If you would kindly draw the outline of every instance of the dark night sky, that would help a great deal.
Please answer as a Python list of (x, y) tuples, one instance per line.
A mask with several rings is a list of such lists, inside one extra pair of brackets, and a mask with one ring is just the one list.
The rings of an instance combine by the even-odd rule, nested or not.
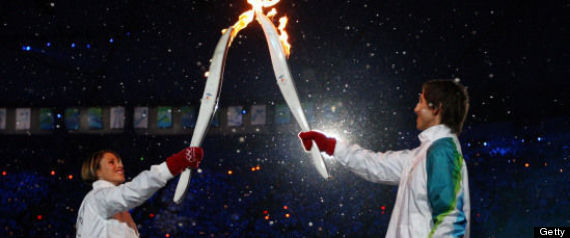
[[(311, 102), (320, 110), (331, 105), (340, 105), (337, 113), (329, 117), (321, 113), (310, 128), (341, 134), (337, 137), (374, 150), (394, 150), (410, 148), (416, 143), (413, 108), (416, 104), (422, 83), (431, 79), (458, 79), (467, 86), (472, 104), (460, 139), (469, 171), (474, 237), (525, 237), (530, 228), (539, 225), (568, 225), (568, 164), (570, 125), (570, 31), (570, 1), (431, 1), (383, 0), (350, 1), (281, 0), (277, 6), (278, 16), (287, 15), (292, 54), (288, 62), (302, 103)], [(235, 23), (239, 15), (250, 8), (246, 0), (1, 0), (0, 5), (0, 108), (31, 107), (50, 107), (61, 113), (68, 107), (90, 107), (125, 106), (127, 111), (136, 106), (169, 106), (198, 105), (203, 91), (210, 58), (223, 29)], [(243, 128), (220, 127), (221, 133), (208, 135), (203, 145), (207, 155), (201, 166), (203, 173), (194, 174), (186, 204), (175, 205), (170, 202), (175, 182), (133, 212), (142, 234), (151, 237), (173, 233), (173, 237), (234, 234), (238, 236), (379, 236), (385, 231), (396, 194), (396, 188), (366, 182), (339, 165), (329, 167), (336, 178), (322, 183), (296, 138), (297, 126), (292, 121), (286, 129), (270, 123), (258, 133), (241, 134)], [(78, 179), (81, 160), (102, 147), (118, 150), (128, 164), (127, 175), (133, 175), (189, 144), (188, 135), (180, 133), (170, 135), (137, 130), (127, 125), (125, 131), (95, 134), (74, 133), (64, 127), (37, 136), (19, 131), (14, 134), (0, 132), (1, 214), (2, 232), (23, 237), (54, 237), (74, 234), (73, 225), (81, 199), (91, 187)], [(228, 53), (220, 102), (221, 106), (264, 104), (271, 105), (284, 103), (275, 80), (262, 28), (254, 21), (235, 39)], [(263, 167), (262, 171), (250, 172), (255, 165)], [(281, 216), (291, 211), (291, 219)]]
[[(412, 116), (411, 110), (415, 104), (422, 82), (436, 78), (458, 78), (469, 88), (472, 102), (470, 118), (472, 124), (496, 121), (513, 121), (532, 122), (544, 118), (568, 116), (569, 62), (568, 29), (570, 2), (562, 1), (505, 3), (500, 1), (469, 3), (454, 1), (423, 2), (413, 1), (312, 1), (284, 0), (277, 4), (278, 16), (286, 15), (291, 19), (287, 27), (293, 48), (289, 63), (302, 101), (312, 101), (318, 104), (328, 101), (341, 101), (348, 106), (363, 105), (361, 109), (388, 115), (395, 114)], [(245, 1), (107, 1), (36, 1), (2, 1), (0, 5), (1, 67), (0, 106), (56, 106), (197, 104), (203, 89), (209, 61), (221, 30), (233, 24), (241, 13), (249, 8)], [(265, 40), (258, 24), (253, 21), (236, 39), (229, 51), (221, 100), (222, 105), (281, 102), (282, 98), (275, 83)], [(31, 46), (30, 52), (22, 50), (23, 46)]]

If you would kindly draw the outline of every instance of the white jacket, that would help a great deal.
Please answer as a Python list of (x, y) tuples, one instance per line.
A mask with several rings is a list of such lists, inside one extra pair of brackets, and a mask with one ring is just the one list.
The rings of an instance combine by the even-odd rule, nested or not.
[(152, 166), (150, 170), (143, 171), (131, 181), (117, 186), (107, 181), (101, 180), (93, 182), (93, 189), (85, 197), (80, 207), (76, 224), (78, 238), (107, 237), (139, 237), (138, 230), (130, 227), (126, 222), (117, 220), (113, 217), (140, 205), (166, 184), (173, 176), (170, 172), (165, 162)]
[(470, 221), (470, 205), (467, 168), (462, 156), (459, 142), (456, 135), (451, 133), (450, 129), (444, 125), (437, 125), (424, 130), (418, 137), (421, 142), (420, 146), (412, 150), (390, 151), (383, 153), (378, 153), (363, 149), (357, 145), (350, 145), (338, 141), (334, 153), (334, 159), (355, 173), (367, 180), (374, 182), (395, 185), (399, 185), (398, 192), (386, 236), (391, 238), (396, 237), (400, 238), (415, 237), (421, 238), (432, 237), (469, 237)]

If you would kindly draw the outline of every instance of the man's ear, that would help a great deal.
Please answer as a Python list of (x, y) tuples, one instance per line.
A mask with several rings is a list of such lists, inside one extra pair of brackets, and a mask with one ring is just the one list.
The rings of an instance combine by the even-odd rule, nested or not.
[(442, 103), (440, 103), (438, 107), (433, 110), (434, 115), (441, 115), (442, 109)]

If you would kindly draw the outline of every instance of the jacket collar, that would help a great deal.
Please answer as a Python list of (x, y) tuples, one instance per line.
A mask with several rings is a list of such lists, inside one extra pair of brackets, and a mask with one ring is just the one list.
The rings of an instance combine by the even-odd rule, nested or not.
[(451, 133), (451, 129), (445, 125), (443, 124), (439, 124), (426, 129), (418, 135), (418, 137), (421, 143), (432, 141), (432, 142), (438, 139), (446, 137), (453, 137), (454, 135), (455, 134)]
[(93, 185), (93, 189), (105, 188), (110, 187), (114, 187), (116, 186), (112, 183), (108, 181), (104, 180), (98, 180), (94, 182), (93, 181), (92, 187)]

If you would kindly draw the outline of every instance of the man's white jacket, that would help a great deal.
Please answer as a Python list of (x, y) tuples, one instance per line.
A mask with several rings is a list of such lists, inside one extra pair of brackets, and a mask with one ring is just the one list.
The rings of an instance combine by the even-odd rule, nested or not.
[(357, 145), (350, 145), (338, 141), (334, 153), (335, 160), (363, 178), (373, 182), (395, 185), (399, 185), (398, 192), (386, 236), (403, 238), (412, 237), (469, 237), (470, 221), (470, 205), (467, 168), (462, 156), (461, 149), (457, 136), (445, 125), (436, 125), (425, 130), (418, 136), (421, 143), (419, 147), (411, 150), (380, 152), (378, 153), (363, 149)]
[(93, 182), (93, 188), (85, 197), (80, 207), (76, 224), (77, 232), (77, 237), (87, 238), (96, 237), (139, 237), (136, 227), (129, 214), (125, 214), (131, 209), (140, 205), (166, 184), (168, 180), (173, 177), (168, 168), (165, 162), (152, 166), (150, 170), (143, 171), (131, 181), (117, 186), (107, 181), (101, 180)]

